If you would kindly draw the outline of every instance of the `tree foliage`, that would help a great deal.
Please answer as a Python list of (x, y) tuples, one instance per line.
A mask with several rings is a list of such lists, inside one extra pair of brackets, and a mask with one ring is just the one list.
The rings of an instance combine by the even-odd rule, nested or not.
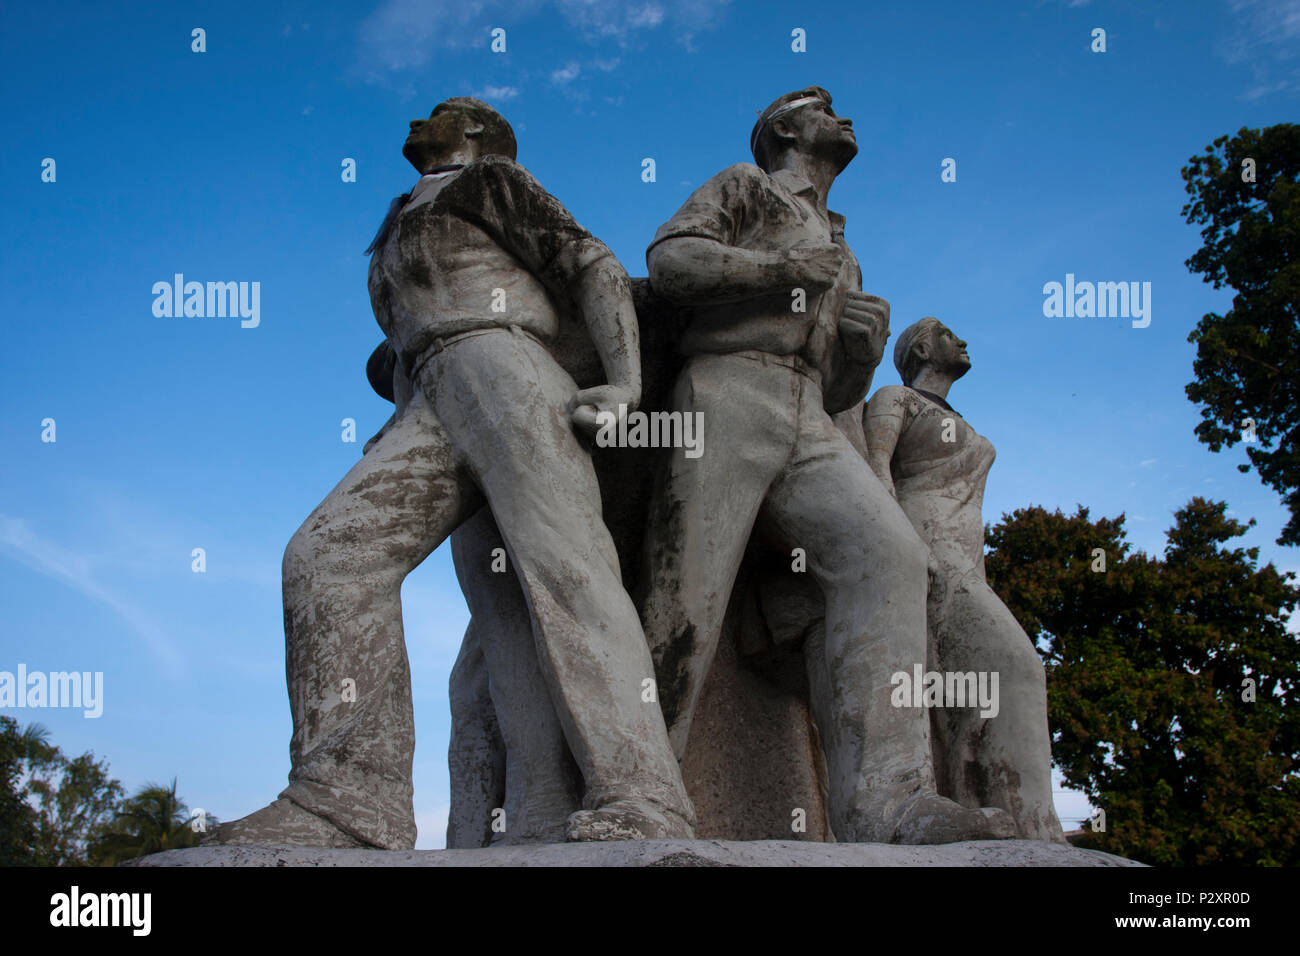
[(31, 850), (36, 841), (36, 813), (23, 797), (22, 788), (27, 745), (15, 719), (0, 715), (0, 866), (15, 866), (29, 863)]
[(1162, 559), (1134, 551), (1125, 539), (1124, 518), (1091, 520), (1086, 507), (1069, 516), (1035, 507), (1019, 510), (986, 531), (988, 580), (1036, 643), (1046, 665), (1053, 758), (1068, 785), (1083, 791), (1106, 815), (1106, 830), (1087, 835), (1085, 845), (1157, 865), (1300, 865), (1300, 716), (1296, 694), (1300, 680), (1300, 641), (1285, 628), (1300, 595), (1291, 574), (1257, 566), (1258, 550), (1229, 547), (1248, 527), (1226, 516), (1226, 504), (1195, 498), (1176, 514)]
[[(159, 851), (197, 845), (201, 835), (192, 828), (185, 803), (178, 797), (175, 778), (168, 787), (149, 783), (127, 799), (119, 782), (110, 778), (107, 762), (96, 761), (92, 752), (70, 759), (48, 740), (48, 732), (38, 723), (21, 729), (13, 718), (0, 715), (0, 866), (48, 866), (109, 865)], [(208, 828), (220, 823), (213, 814), (204, 815)]]
[(1242, 128), (1235, 137), (1221, 136), (1181, 170), (1190, 199), (1181, 212), (1188, 223), (1202, 225), (1203, 246), (1185, 264), (1217, 289), (1226, 284), (1236, 291), (1231, 309), (1225, 315), (1205, 314), (1187, 340), (1197, 345), (1193, 382), (1186, 387), (1187, 396), (1201, 407), (1202, 421), (1195, 430), (1198, 439), (1215, 452), (1245, 439), (1248, 458), (1264, 483), (1280, 493), (1291, 515), (1277, 543), (1300, 544), (1300, 125), (1281, 124), (1260, 130)]
[[(101, 865), (114, 865), (119, 862), (162, 851), (197, 846), (201, 835), (191, 827), (187, 805), (177, 796), (177, 782), (174, 777), (169, 786), (149, 782), (124, 802), (102, 834), (91, 847), (92, 860)], [(207, 815), (207, 826), (216, 825), (215, 817)]]
[(0, 833), (6, 834), (10, 865), (64, 866), (89, 864), (88, 847), (114, 812), (123, 792), (119, 783), (110, 777), (107, 761), (97, 761), (91, 751), (70, 759), (48, 740), (48, 733), (40, 724), (30, 724), (20, 732), (13, 718), (0, 718), (0, 764), (5, 766), (0, 794)]

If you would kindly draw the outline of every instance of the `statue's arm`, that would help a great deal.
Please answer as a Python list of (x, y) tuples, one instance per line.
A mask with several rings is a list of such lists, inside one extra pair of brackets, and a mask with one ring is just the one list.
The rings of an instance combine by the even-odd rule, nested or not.
[(861, 403), (869, 392), (874, 378), (874, 372), (881, 362), (889, 332), (889, 303), (882, 298), (855, 290), (848, 293), (843, 312), (838, 323), (836, 347), (831, 350), (831, 368), (824, 386), (824, 408), (832, 415)]
[(608, 385), (622, 393), (630, 411), (639, 404), (642, 384), (640, 362), (639, 329), (629, 277), (612, 253), (587, 266), (578, 277), (571, 291), (606, 373)]
[(867, 459), (872, 469), (891, 495), (896, 497), (892, 476), (892, 462), (905, 420), (906, 410), (900, 388), (895, 385), (878, 390), (867, 403), (864, 414), (864, 429), (868, 453)]
[(375, 435), (368, 440), (363, 447), (363, 455), (369, 452), (400, 418), (411, 399), (413, 387), (402, 366), (390, 341), (386, 339), (375, 349), (367, 363), (367, 376), (373, 389), (383, 398), (394, 403), (395, 410)]
[(833, 373), (823, 390), (823, 405), (828, 414), (835, 415), (854, 406), (862, 401), (870, 390), (873, 382), (875, 365), (852, 364), (841, 358), (835, 358)]
[(781, 253), (745, 249), (729, 245), (720, 240), (698, 236), (675, 236), (656, 243), (647, 254), (651, 285), (659, 295), (671, 301), (688, 305), (718, 304), (743, 300), (797, 286), (789, 258)]
[(709, 305), (733, 302), (788, 291), (803, 285), (810, 296), (830, 285), (835, 275), (822, 276), (827, 269), (825, 249), (783, 250), (745, 249), (743, 237), (761, 227), (764, 209), (772, 202), (766, 174), (752, 164), (740, 163), (725, 169), (700, 186), (658, 231), (646, 254), (652, 288), (659, 296), (682, 305)]

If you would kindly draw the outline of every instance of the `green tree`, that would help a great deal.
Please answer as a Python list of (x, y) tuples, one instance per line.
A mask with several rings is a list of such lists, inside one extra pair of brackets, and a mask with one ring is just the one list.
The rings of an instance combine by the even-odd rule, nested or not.
[(38, 724), (28, 725), (21, 737), (24, 747), (24, 781), (20, 792), (24, 800), (35, 812), (35, 838), (30, 847), (29, 863), (41, 866), (88, 865), (87, 848), (115, 810), (123, 794), (121, 784), (110, 777), (107, 761), (96, 761), (92, 751), (70, 759), (48, 740), (48, 732)]
[[(111, 823), (91, 848), (91, 859), (99, 865), (114, 865), (119, 862), (162, 851), (197, 846), (201, 835), (192, 828), (187, 806), (177, 795), (177, 782), (174, 777), (169, 787), (149, 782), (123, 803)], [(206, 815), (206, 825), (211, 828), (218, 822), (214, 816)]]
[(1281, 493), (1291, 516), (1278, 539), (1278, 544), (1300, 545), (1300, 125), (1281, 124), (1260, 130), (1242, 128), (1235, 137), (1221, 136), (1181, 170), (1186, 190), (1193, 198), (1181, 210), (1188, 224), (1202, 224), (1203, 246), (1185, 264), (1217, 289), (1226, 284), (1237, 292), (1226, 315), (1205, 314), (1187, 340), (1197, 345), (1193, 382), (1186, 387), (1187, 396), (1201, 407), (1202, 422), (1194, 429), (1199, 440), (1215, 452), (1244, 440), (1248, 458), (1266, 485)]
[(31, 850), (36, 841), (36, 813), (23, 796), (23, 783), (26, 756), (29, 744), (25, 734), (19, 731), (17, 721), (7, 716), (0, 716), (0, 866), (25, 865), (31, 863)]
[(0, 863), (7, 865), (87, 865), (87, 848), (112, 814), (123, 793), (120, 784), (109, 777), (107, 762), (97, 762), (91, 752), (69, 760), (49, 740), (47, 729), (36, 723), (19, 730), (15, 719), (0, 716)]
[(1054, 761), (1068, 782), (1106, 812), (1106, 830), (1087, 835), (1085, 845), (1157, 865), (1300, 865), (1300, 716), (1296, 694), (1300, 680), (1300, 642), (1285, 626), (1300, 597), (1291, 574), (1257, 566), (1258, 550), (1227, 547), (1249, 527), (1226, 517), (1226, 504), (1195, 498), (1175, 515), (1163, 559), (1133, 551), (1125, 539), (1124, 518), (1091, 520), (1085, 507), (1070, 517), (1036, 507), (1016, 511), (986, 532), (988, 579), (1038, 647), (1046, 666)]

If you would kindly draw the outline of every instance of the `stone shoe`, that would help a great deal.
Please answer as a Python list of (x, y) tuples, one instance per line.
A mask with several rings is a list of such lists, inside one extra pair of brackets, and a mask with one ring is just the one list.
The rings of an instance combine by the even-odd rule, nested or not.
[(877, 815), (860, 811), (852, 816), (849, 826), (851, 832), (839, 842), (868, 842), (915, 845), (952, 843), (979, 840), (1015, 839), (1017, 835), (1015, 820), (1008, 812), (995, 808), (970, 809), (930, 791), (921, 791), (889, 812)]
[(279, 845), (336, 848), (366, 848), (370, 846), (347, 834), (325, 819), (305, 810), (286, 798), (279, 798), (266, 807), (237, 820), (218, 825), (200, 845)]
[(678, 813), (646, 803), (621, 799), (596, 809), (578, 811), (570, 816), (568, 822), (567, 839), (572, 842), (654, 839), (694, 839), (694, 832), (689, 822)]

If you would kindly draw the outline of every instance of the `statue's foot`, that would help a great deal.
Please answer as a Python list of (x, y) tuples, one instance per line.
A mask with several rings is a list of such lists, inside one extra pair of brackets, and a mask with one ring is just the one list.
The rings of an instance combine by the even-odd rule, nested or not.
[(327, 820), (302, 808), (286, 798), (279, 798), (266, 807), (237, 820), (219, 825), (202, 841), (200, 845), (279, 845), (336, 848), (363, 848), (369, 846), (339, 829)]
[(652, 839), (694, 839), (694, 832), (689, 822), (678, 813), (646, 803), (621, 799), (596, 809), (579, 811), (569, 816), (567, 839), (574, 842)]
[(1069, 844), (1064, 836), (1063, 829), (1055, 813), (1052, 812), (1041, 816), (1030, 816), (1028, 822), (1021, 820), (1019, 830), (1020, 838), (1065, 844)]
[[(492, 832), (488, 845), (492, 847), (562, 843), (567, 840), (569, 829), (569, 821), (574, 803), (570, 803), (566, 811), (557, 816), (551, 815), (539, 819), (536, 815), (530, 816), (520, 823), (517, 817), (504, 832)], [(506, 819), (510, 819), (508, 812)]]
[(922, 791), (883, 814), (859, 813), (850, 821), (848, 839), (841, 842), (874, 842), (911, 845), (952, 843), (966, 841), (1012, 839), (1018, 835), (1014, 818), (1004, 810), (996, 808), (970, 809), (930, 791)]

